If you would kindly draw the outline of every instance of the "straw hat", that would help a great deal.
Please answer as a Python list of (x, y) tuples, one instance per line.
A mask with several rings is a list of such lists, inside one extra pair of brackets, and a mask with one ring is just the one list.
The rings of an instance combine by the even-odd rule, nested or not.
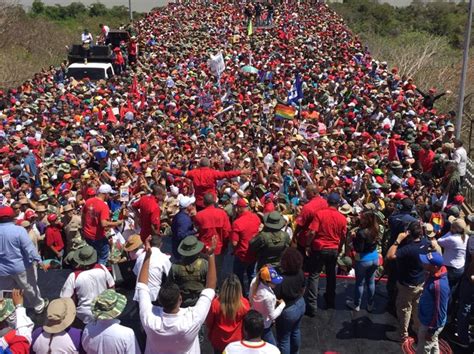
[(141, 238), (139, 234), (134, 234), (129, 237), (124, 245), (123, 249), (128, 252), (133, 251), (137, 249), (142, 246), (143, 242), (142, 244)]
[(76, 314), (76, 307), (73, 300), (70, 298), (60, 298), (58, 299), (52, 300), (47, 309), (47, 321), (43, 328), (46, 333), (55, 334), (65, 330), (67, 328), (74, 322)]
[(353, 209), (349, 204), (344, 204), (344, 205), (338, 208), (339, 212), (343, 214), (344, 215), (348, 215), (348, 214), (352, 213)]

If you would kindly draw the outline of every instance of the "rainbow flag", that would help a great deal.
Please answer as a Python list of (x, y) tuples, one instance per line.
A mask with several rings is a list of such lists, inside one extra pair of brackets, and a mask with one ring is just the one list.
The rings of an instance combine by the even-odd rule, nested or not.
[(277, 104), (275, 108), (274, 114), (275, 118), (280, 119), (292, 119), (294, 118), (296, 114), (296, 110), (294, 107), (282, 104)]

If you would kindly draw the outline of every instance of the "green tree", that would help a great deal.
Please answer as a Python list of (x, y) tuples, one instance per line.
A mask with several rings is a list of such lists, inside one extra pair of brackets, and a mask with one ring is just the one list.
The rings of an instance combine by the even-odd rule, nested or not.
[(105, 5), (99, 2), (95, 3), (94, 3), (89, 6), (89, 14), (91, 17), (95, 17), (102, 16), (106, 15), (108, 10), (107, 9)]
[(40, 0), (34, 0), (32, 4), (31, 9), (32, 14), (37, 15), (44, 13), (45, 7), (44, 3)]

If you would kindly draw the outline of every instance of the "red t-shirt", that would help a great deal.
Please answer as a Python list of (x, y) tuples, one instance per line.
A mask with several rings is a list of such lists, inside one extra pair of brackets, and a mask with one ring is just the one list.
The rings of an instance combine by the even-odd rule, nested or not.
[(228, 344), (232, 342), (241, 340), (243, 337), (243, 333), (242, 326), (244, 317), (250, 309), (250, 305), (247, 299), (242, 296), (241, 301), (242, 307), (238, 310), (234, 320), (225, 318), (222, 312), (219, 297), (213, 299), (207, 318), (206, 323), (208, 330), (208, 338), (214, 348), (222, 352)]
[(50, 247), (52, 246), (55, 250), (59, 252), (60, 251), (64, 248), (64, 243), (62, 237), (61, 229), (58, 227), (49, 225), (46, 229), (45, 234), (45, 241), (47, 246)]
[(177, 169), (173, 169), (169, 170), (170, 173), (176, 175), (180, 176), (184, 176), (192, 181), (195, 192), (196, 201), (196, 205), (200, 208), (204, 208), (203, 198), (206, 193), (210, 193), (215, 196), (217, 195), (216, 186), (216, 181), (223, 179), (237, 177), (242, 173), (238, 170), (234, 171), (221, 171), (212, 169), (208, 167), (201, 167), (185, 172)]
[(194, 219), (195, 224), (198, 229), (198, 239), (208, 247), (212, 247), (212, 240), (213, 236), (217, 235), (217, 245), (214, 254), (219, 255), (225, 242), (227, 239), (231, 230), (231, 227), (228, 215), (224, 210), (215, 207), (211, 205), (197, 213)]
[(345, 237), (347, 232), (347, 218), (336, 209), (331, 207), (329, 208), (317, 211), (309, 228), (316, 233), (311, 246), (313, 250), (332, 249), (339, 249), (341, 239)]
[(260, 225), (261, 224), (260, 219), (257, 215), (249, 211), (245, 211), (233, 222), (230, 237), (231, 242), (238, 242), (234, 249), (234, 255), (239, 258), (242, 262), (251, 263), (256, 260), (256, 255), (249, 251), (249, 242), (258, 234)]
[(314, 218), (316, 213), (320, 210), (328, 208), (327, 202), (323, 197), (317, 196), (312, 199), (308, 203), (304, 205), (300, 213), (296, 219), (296, 224), (300, 226), (302, 230), (298, 236), (297, 242), (300, 246), (305, 247), (307, 241), (309, 228)]
[(160, 227), (160, 217), (161, 217), (159, 204), (155, 196), (151, 195), (147, 195), (142, 197), (132, 206), (139, 210), (140, 226), (140, 235), (143, 243), (148, 236), (152, 234), (152, 226), (153, 224), (158, 231)]
[(110, 210), (107, 204), (102, 200), (97, 197), (94, 197), (87, 200), (83, 208), (82, 215), (82, 221), (84, 237), (93, 240), (99, 240), (105, 237), (105, 228), (102, 228), (101, 221), (110, 219)]

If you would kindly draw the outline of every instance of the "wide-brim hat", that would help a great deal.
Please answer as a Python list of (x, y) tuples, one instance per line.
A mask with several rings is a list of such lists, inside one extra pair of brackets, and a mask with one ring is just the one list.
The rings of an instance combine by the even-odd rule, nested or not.
[(0, 322), (2, 322), (5, 320), (14, 312), (15, 308), (12, 299), (6, 298), (0, 300)]
[(134, 234), (129, 237), (124, 245), (123, 249), (128, 252), (133, 251), (137, 249), (142, 246), (143, 243), (139, 234)]
[(71, 204), (67, 204), (63, 209), (63, 212), (73, 211), (74, 209), (74, 208)]
[(55, 334), (65, 330), (67, 328), (74, 322), (76, 315), (76, 307), (73, 300), (70, 298), (59, 298), (52, 301), (49, 305), (47, 309), (47, 321), (43, 328), (46, 333)]
[(274, 211), (269, 213), (264, 216), (264, 225), (268, 228), (274, 230), (279, 230), (283, 228), (285, 226), (286, 222), (281, 213), (277, 211)]
[(200, 253), (204, 247), (204, 244), (198, 240), (195, 236), (189, 236), (182, 240), (178, 247), (178, 253), (181, 255), (186, 257), (193, 256)]
[(348, 214), (352, 213), (353, 209), (350, 204), (344, 204), (344, 205), (338, 208), (339, 212), (345, 215), (349, 215)]
[(126, 305), (127, 301), (126, 297), (112, 289), (107, 289), (99, 295), (92, 300), (91, 307), (91, 311), (95, 318), (102, 320), (113, 319), (119, 316), (123, 311)]
[(75, 263), (79, 266), (86, 266), (94, 264), (97, 262), (97, 254), (96, 250), (92, 247), (88, 245), (85, 245), (74, 252), (74, 256), (72, 258)]

